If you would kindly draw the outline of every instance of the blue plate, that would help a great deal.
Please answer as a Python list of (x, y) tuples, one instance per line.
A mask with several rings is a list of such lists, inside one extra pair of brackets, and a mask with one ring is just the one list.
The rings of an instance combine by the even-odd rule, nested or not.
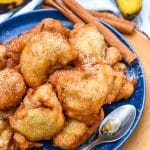
[[(134, 94), (127, 100), (123, 100), (112, 104), (110, 105), (105, 105), (104, 108), (106, 114), (118, 107), (125, 104), (131, 104), (135, 106), (137, 111), (135, 120), (133, 125), (130, 130), (126, 133), (126, 135), (119, 140), (115, 142), (110, 143), (102, 144), (96, 147), (97, 150), (117, 150), (127, 140), (134, 130), (138, 123), (141, 117), (143, 109), (144, 109), (145, 97), (145, 83), (144, 76), (141, 64), (140, 63), (138, 59), (133, 65), (129, 66), (127, 64), (127, 76), (131, 76), (137, 79), (137, 84), (135, 88)], [(0, 41), (4, 42), (4, 43), (8, 41), (12, 38), (17, 36), (27, 30), (31, 28), (36, 24), (42, 20), (42, 19), (50, 17), (56, 19), (61, 20), (64, 25), (69, 28), (72, 28), (72, 23), (65, 18), (62, 14), (55, 10), (38, 10), (30, 13), (24, 14), (13, 18), (0, 25)], [(133, 51), (135, 52), (131, 45), (128, 42), (121, 34), (108, 24), (104, 23), (104, 25), (112, 31), (123, 43)], [(47, 141), (43, 141), (44, 145), (42, 150), (55, 150), (59, 148), (54, 148), (51, 143), (52, 142)], [(90, 141), (89, 139), (85, 144), (89, 143)]]

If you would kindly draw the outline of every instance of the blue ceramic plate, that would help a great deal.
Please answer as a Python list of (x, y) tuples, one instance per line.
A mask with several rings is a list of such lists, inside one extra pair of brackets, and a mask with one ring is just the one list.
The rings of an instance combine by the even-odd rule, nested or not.
[[(96, 147), (97, 150), (117, 150), (127, 140), (134, 130), (138, 123), (141, 117), (143, 109), (144, 109), (145, 95), (145, 83), (143, 71), (140, 63), (138, 59), (133, 65), (129, 66), (127, 66), (127, 76), (131, 76), (137, 79), (137, 84), (135, 88), (134, 94), (127, 100), (123, 100), (112, 104), (110, 105), (105, 105), (104, 108), (106, 114), (118, 107), (125, 104), (131, 104), (135, 106), (137, 111), (135, 120), (133, 125), (130, 130), (126, 133), (126, 135), (119, 140), (115, 142), (110, 143), (102, 144)], [(55, 10), (38, 10), (33, 12), (21, 15), (17, 17), (11, 19), (2, 24), (0, 24), (0, 41), (4, 42), (4, 43), (8, 41), (12, 38), (17, 36), (27, 30), (31, 28), (36, 24), (42, 20), (42, 19), (50, 17), (56, 19), (61, 20), (64, 25), (69, 28), (72, 28), (72, 23), (65, 18), (62, 14)], [(135, 52), (132, 47), (128, 42), (122, 35), (109, 25), (105, 23), (103, 24), (108, 28), (126, 45), (133, 51)], [(57, 150), (51, 144), (51, 142), (47, 141), (43, 141), (44, 145), (42, 150)], [(91, 141), (90, 140), (85, 143), (86, 144)]]

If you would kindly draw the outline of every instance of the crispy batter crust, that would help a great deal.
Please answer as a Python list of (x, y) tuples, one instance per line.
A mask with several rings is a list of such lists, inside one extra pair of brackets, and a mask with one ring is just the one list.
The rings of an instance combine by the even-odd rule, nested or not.
[(84, 71), (83, 68), (79, 69), (79, 68), (66, 71), (57, 71), (52, 75), (50, 77), (49, 81), (55, 88), (57, 92), (58, 96), (59, 99), (62, 104), (65, 114), (70, 117), (78, 120), (87, 124), (91, 124), (97, 120), (97, 115), (101, 107), (105, 102), (105, 99), (109, 92), (112, 87), (114, 78), (113, 75), (113, 71), (111, 67), (107, 65), (97, 65), (93, 66), (86, 66)]
[(85, 125), (83, 122), (80, 122), (76, 120), (70, 118), (66, 120), (65, 125), (62, 131), (61, 131), (53, 138), (54, 146), (59, 147), (65, 149), (76, 149), (88, 139), (96, 130), (98, 126), (103, 119), (104, 117), (104, 113), (102, 109), (101, 109), (100, 113), (98, 118), (99, 118), (95, 123), (90, 126)]
[(61, 22), (57, 20), (51, 18), (48, 18), (44, 19), (34, 27), (28, 31), (24, 33), (19, 36), (14, 38), (7, 43), (6, 44), (7, 56), (10, 58), (13, 65), (8, 64), (10, 65), (7, 66), (12, 68), (14, 65), (18, 65), (19, 63), (20, 55), (22, 51), (30, 39), (35, 36), (39, 34), (40, 32), (45, 31), (53, 32), (57, 32), (63, 35), (63, 36), (67, 36), (69, 32), (69, 30), (63, 26)]
[(66, 39), (59, 33), (46, 32), (42, 32), (37, 35), (37, 36), (32, 38), (28, 43), (22, 52), (20, 60), (21, 70), (22, 73), (25, 79), (25, 80), (30, 87), (37, 87), (40, 85), (44, 82), (45, 82), (51, 69), (52, 66), (53, 70), (56, 65), (59, 69), (62, 66), (66, 65), (77, 57), (76, 53), (71, 47)]
[(9, 117), (9, 120), (12, 128), (19, 132), (30, 140), (32, 141), (47, 140), (51, 139), (51, 138), (63, 128), (64, 124), (64, 115), (63, 115), (61, 106), (50, 84), (44, 84), (34, 90), (30, 89), (22, 104), (19, 107), (15, 113), (15, 114)]

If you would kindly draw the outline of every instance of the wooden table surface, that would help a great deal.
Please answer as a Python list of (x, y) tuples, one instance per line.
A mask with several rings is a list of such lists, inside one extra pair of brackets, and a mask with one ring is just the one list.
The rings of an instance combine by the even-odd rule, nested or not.
[(138, 55), (142, 63), (142, 65), (144, 69), (146, 81), (146, 102), (143, 114), (140, 122), (132, 135), (128, 140), (122, 147), (121, 149), (124, 150), (150, 150), (150, 40), (143, 35), (143, 34), (138, 31), (137, 31), (131, 36), (124, 35), (133, 46), (135, 48)]

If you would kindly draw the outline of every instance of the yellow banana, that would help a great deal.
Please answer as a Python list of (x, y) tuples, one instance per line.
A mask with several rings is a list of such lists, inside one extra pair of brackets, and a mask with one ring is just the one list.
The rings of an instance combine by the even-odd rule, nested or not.
[(122, 14), (125, 18), (130, 19), (134, 18), (140, 11), (142, 7), (142, 0), (116, 0), (116, 2), (118, 6), (118, 7)]

